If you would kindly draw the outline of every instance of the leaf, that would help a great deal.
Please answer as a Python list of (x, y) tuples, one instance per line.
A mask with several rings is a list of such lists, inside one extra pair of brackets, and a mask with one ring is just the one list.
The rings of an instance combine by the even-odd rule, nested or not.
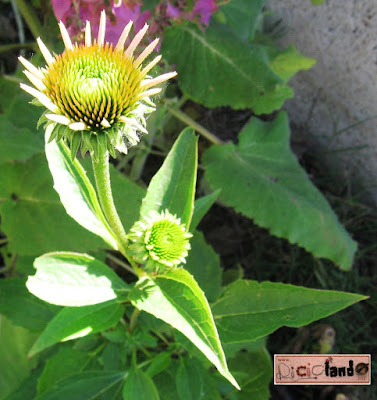
[(90, 360), (90, 355), (86, 352), (78, 351), (68, 347), (62, 348), (55, 354), (47, 360), (43, 370), (43, 372), (38, 381), (38, 395), (40, 395), (52, 387), (58, 382), (78, 372), (82, 372), (88, 364)]
[(156, 355), (153, 359), (151, 363), (146, 371), (146, 374), (151, 378), (166, 370), (170, 365), (171, 363), (171, 354), (167, 352), (160, 352), (160, 353)]
[(50, 303), (65, 306), (83, 306), (101, 303), (111, 300), (123, 295), (129, 290), (129, 286), (111, 270), (108, 266), (88, 255), (75, 253), (63, 252), (55, 252), (46, 254), (36, 259), (34, 265), (37, 271), (34, 276), (29, 276), (26, 285), (30, 292), (41, 299)]
[(75, 221), (88, 230), (104, 239), (112, 248), (117, 249), (117, 242), (104, 216), (95, 191), (83, 168), (77, 159), (72, 162), (69, 150), (65, 144), (61, 142), (57, 143), (53, 141), (47, 144), (48, 138), (46, 133), (46, 144), (45, 149), (50, 171), (54, 180), (54, 188), (57, 192), (66, 211)]
[(190, 231), (193, 232), (196, 228), (202, 219), (212, 206), (214, 204), (218, 197), (221, 192), (221, 190), (219, 189), (207, 195), (196, 200), (194, 204), (194, 211), (192, 219), (190, 226)]
[(18, 387), (14, 390), (7, 396), (4, 398), (0, 396), (1, 400), (17, 400), (34, 399), (37, 394), (37, 385), (38, 379), (41, 373), (41, 368), (36, 368), (38, 369), (33, 370), (30, 375), (21, 382)]
[(40, 137), (39, 137), (30, 130), (26, 128), (19, 128), (17, 127), (3, 115), (0, 115), (0, 146), (1, 150), (0, 155), (0, 164), (14, 160), (21, 161), (25, 161), (35, 154), (43, 150), (43, 143)]
[(143, 201), (140, 212), (140, 217), (146, 217), (152, 211), (162, 212), (166, 209), (172, 214), (177, 216), (188, 229), (191, 221), (194, 206), (194, 202), (197, 168), (197, 138), (191, 128), (186, 128), (180, 135), (165, 160), (162, 166), (152, 179), (149, 185), (146, 196)]
[(242, 38), (243, 40), (252, 39), (258, 24), (258, 22), (261, 17), (261, 12), (265, 2), (265, 0), (254, 0), (250, 2), (250, 0), (231, 0), (231, 1), (223, 3), (219, 10), (226, 24), (231, 27), (238, 37)]
[(194, 236), (190, 239), (191, 249), (187, 258), (186, 261), (185, 269), (193, 275), (199, 286), (205, 293), (206, 297), (210, 302), (215, 301), (219, 294), (221, 285), (222, 271), (218, 254), (213, 249), (209, 244), (207, 244), (202, 233), (198, 231), (194, 231)]
[(268, 48), (260, 44), (249, 44), (236, 37), (231, 30), (222, 24), (212, 23), (205, 33), (199, 30), (194, 24), (183, 23), (166, 30), (165, 36), (162, 45), (162, 51), (170, 64), (176, 64), (179, 85), (184, 94), (195, 101), (208, 107), (230, 106), (236, 109), (250, 108), (257, 114), (270, 113), (282, 107), (285, 100), (293, 96), (293, 92), (271, 68), (269, 64)]
[(236, 357), (232, 358), (229, 363), (231, 369), (234, 374), (240, 380), (241, 391), (237, 393), (237, 400), (269, 400), (270, 398), (269, 386), (273, 375), (271, 360), (270, 356), (263, 345), (259, 350), (252, 352), (242, 352), (237, 354)]
[(25, 163), (5, 163), (1, 165), (0, 184), (0, 210), (2, 218), (2, 230), (9, 240), (9, 252), (24, 255), (34, 255), (56, 250), (75, 251), (94, 251), (107, 246), (103, 241), (81, 227), (67, 215), (61, 204), (58, 196), (52, 186), (52, 179), (43, 153), (34, 156)]
[(273, 122), (262, 122), (254, 117), (241, 132), (238, 145), (230, 144), (219, 146), (213, 146), (204, 154), (204, 163), (206, 167), (205, 177), (213, 189), (222, 188), (220, 198), (237, 211), (254, 220), (256, 224), (269, 229), (272, 234), (286, 239), (303, 247), (318, 257), (328, 258), (345, 270), (351, 268), (357, 245), (350, 237), (338, 220), (327, 201), (310, 180), (289, 147), (289, 137), (290, 133), (286, 114), (282, 111)]
[(16, 327), (7, 319), (3, 316), (0, 315), (0, 372), (0, 399), (2, 399), (13, 391), (28, 377), (29, 373), (35, 366), (35, 361), (27, 358), (26, 355), (28, 350), (35, 339), (36, 335), (31, 333), (22, 327)]
[(42, 301), (30, 294), (25, 285), (27, 279), (15, 278), (0, 279), (0, 313), (6, 316), (14, 325), (23, 327), (32, 332), (40, 332), (45, 328), (47, 324), (56, 314), (61, 308), (49, 304)]
[(212, 306), (213, 314), (223, 343), (235, 343), (255, 340), (271, 333), (282, 326), (299, 327), (328, 316), (357, 302), (367, 298), (358, 294), (312, 289), (280, 283), (264, 282), (260, 283), (250, 280), (238, 280), (227, 287), (221, 297)]
[(197, 400), (203, 398), (202, 394), (204, 386), (201, 373), (202, 371), (199, 369), (198, 362), (193, 360), (187, 359), (182, 359), (177, 373), (177, 378), (176, 383), (178, 392), (181, 400)]
[(64, 399), (75, 400), (81, 400), (86, 399), (94, 400), (107, 393), (112, 392), (114, 386), (118, 385), (125, 379), (125, 373), (117, 371), (87, 371), (73, 374), (64, 380), (60, 381), (47, 391), (41, 395), (35, 398), (35, 400), (60, 400)]
[(326, 1), (324, 0), (311, 0), (311, 3), (314, 5), (320, 5), (324, 3)]
[(34, 344), (29, 353), (29, 357), (57, 343), (82, 337), (86, 335), (103, 331), (109, 329), (118, 323), (124, 313), (124, 307), (118, 302), (112, 301), (83, 307), (67, 307), (60, 311), (50, 322)]
[(133, 367), (126, 378), (123, 390), (123, 398), (127, 400), (159, 400), (160, 398), (157, 390), (152, 380), (149, 376), (139, 369)]
[(185, 335), (217, 368), (222, 375), (238, 388), (237, 383), (229, 372), (226, 362), (225, 356), (222, 348), (208, 302), (204, 294), (194, 279), (188, 272), (183, 269), (178, 269), (167, 272), (163, 275), (157, 275), (153, 280), (148, 276), (142, 276), (129, 294), (129, 298), (132, 304), (139, 309), (145, 311), (166, 322)]

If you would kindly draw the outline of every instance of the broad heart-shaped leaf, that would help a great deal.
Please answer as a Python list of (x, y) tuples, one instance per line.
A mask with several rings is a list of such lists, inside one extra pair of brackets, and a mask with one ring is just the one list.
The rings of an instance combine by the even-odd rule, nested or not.
[(186, 128), (180, 135), (173, 146), (160, 169), (152, 179), (147, 190), (147, 194), (142, 203), (140, 214), (141, 217), (146, 217), (152, 211), (162, 212), (166, 209), (172, 214), (176, 215), (185, 225), (188, 230), (191, 221), (194, 205), (194, 201), (197, 170), (197, 138), (191, 128)]
[(280, 283), (264, 282), (260, 283), (249, 280), (238, 280), (228, 286), (221, 297), (212, 306), (213, 314), (223, 343), (235, 343), (252, 341), (265, 336), (283, 326), (294, 327), (299, 327), (328, 316), (357, 302), (367, 298), (358, 294), (311, 289), (303, 287)]
[(124, 296), (129, 289), (129, 286), (111, 270), (108, 266), (88, 255), (68, 252), (57, 252), (46, 254), (36, 259), (33, 266), (38, 270), (34, 276), (29, 276), (26, 285), (30, 292), (41, 299), (53, 304), (67, 306), (83, 306), (96, 304), (115, 299), (119, 296)]
[[(88, 399), (92, 400), (106, 398), (106, 394), (112, 393), (113, 395), (114, 386), (119, 386), (125, 378), (126, 373), (119, 371), (88, 371), (86, 372), (74, 373), (67, 378), (59, 382), (44, 393), (34, 399), (37, 400), (63, 400), (61, 399), (78, 400)], [(112, 399), (112, 397), (107, 397), (108, 399)]]
[(124, 308), (119, 302), (113, 301), (82, 307), (66, 307), (57, 314), (50, 322), (34, 344), (28, 355), (32, 356), (41, 351), (59, 342), (70, 340), (85, 336), (89, 334), (106, 330), (117, 324), (124, 314)]
[(2, 230), (7, 236), (9, 240), (9, 248), (10, 252), (22, 255), (37, 255), (45, 252), (59, 250), (82, 251), (96, 250), (107, 247), (104, 241), (81, 227), (67, 215), (60, 202), (58, 195), (54, 190), (51, 176), (44, 154), (37, 154), (25, 163), (16, 163), (12, 162), (1, 164), (0, 183), (0, 207)]
[(125, 382), (123, 389), (123, 398), (127, 400), (159, 400), (160, 398), (157, 389), (152, 380), (149, 376), (138, 368), (132, 367), (127, 376)]
[(6, 162), (14, 160), (21, 161), (25, 161), (35, 154), (43, 150), (43, 143), (42, 139), (29, 129), (25, 128), (18, 128), (10, 121), (4, 115), (0, 115), (0, 164)]
[(32, 332), (41, 332), (61, 308), (42, 301), (30, 294), (25, 285), (26, 279), (16, 278), (0, 279), (0, 313), (6, 316), (14, 325), (21, 326)]
[(148, 276), (142, 276), (129, 294), (129, 298), (133, 305), (139, 309), (145, 311), (166, 322), (182, 333), (217, 367), (218, 371), (236, 387), (238, 388), (238, 384), (230, 373), (227, 366), (225, 356), (218, 335), (209, 304), (204, 294), (192, 276), (185, 269), (175, 269), (163, 275), (158, 275), (153, 279)]
[(99, 236), (107, 242), (112, 248), (117, 249), (117, 245), (116, 240), (104, 216), (95, 191), (83, 168), (77, 159), (71, 161), (70, 152), (66, 145), (61, 140), (58, 144), (54, 141), (47, 143), (49, 138), (46, 132), (46, 142), (45, 151), (50, 170), (54, 180), (54, 189), (58, 192), (61, 201), (67, 213), (82, 226), (91, 232)]
[(237, 37), (226, 25), (214, 23), (204, 32), (200, 31), (194, 24), (182, 23), (167, 30), (162, 45), (162, 50), (169, 63), (176, 64), (178, 73), (178, 82), (185, 95), (208, 107), (230, 106), (236, 109), (251, 108), (257, 114), (270, 113), (275, 110), (281, 108), (285, 100), (293, 96), (293, 91), (269, 66), (268, 48), (260, 44), (250, 44)]
[(292, 152), (289, 145), (290, 133), (286, 114), (282, 111), (273, 122), (263, 122), (254, 117), (240, 134), (238, 145), (230, 144), (210, 148), (204, 155), (205, 173), (206, 178), (213, 189), (223, 188), (219, 197), (237, 211), (253, 219), (256, 224), (269, 229), (272, 234), (286, 239), (303, 247), (318, 257), (328, 258), (345, 270), (351, 268), (357, 245), (350, 237), (338, 220), (327, 201), (310, 180)]
[(231, 1), (223, 3), (218, 12), (214, 17), (225, 23), (232, 28), (235, 33), (241, 38), (245, 40), (254, 38), (254, 33), (257, 27), (265, 1), (266, 0), (231, 0)]

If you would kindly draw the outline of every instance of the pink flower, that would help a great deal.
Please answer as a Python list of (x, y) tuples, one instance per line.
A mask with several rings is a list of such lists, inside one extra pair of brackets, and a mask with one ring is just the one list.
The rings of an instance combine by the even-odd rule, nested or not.
[(200, 15), (200, 21), (206, 25), (208, 26), (210, 21), (211, 15), (218, 10), (218, 6), (215, 1), (216, 0), (197, 0), (194, 6), (193, 11), (193, 15)]
[(172, 18), (179, 18), (181, 14), (181, 13), (180, 9), (174, 6), (168, 1), (166, 8), (166, 16)]

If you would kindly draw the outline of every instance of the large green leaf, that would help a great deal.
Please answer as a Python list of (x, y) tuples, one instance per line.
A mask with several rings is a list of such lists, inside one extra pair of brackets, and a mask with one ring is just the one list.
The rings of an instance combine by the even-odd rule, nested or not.
[(34, 344), (29, 353), (29, 357), (59, 342), (70, 340), (85, 336), (89, 334), (107, 330), (117, 324), (124, 314), (124, 307), (118, 302), (112, 301), (83, 307), (67, 307), (60, 311), (50, 322)]
[(219, 196), (219, 195), (221, 191), (220, 189), (211, 193), (196, 200), (194, 204), (194, 211), (192, 219), (190, 226), (190, 231), (193, 232), (196, 228), (202, 219), (212, 206), (215, 202)]
[(111, 270), (108, 266), (88, 255), (75, 253), (63, 252), (56, 252), (43, 255), (35, 260), (34, 265), (37, 271), (35, 275), (29, 277), (26, 284), (30, 292), (41, 299), (50, 303), (65, 306), (83, 306), (96, 304), (112, 300), (127, 293), (129, 286)]
[(59, 250), (82, 251), (96, 250), (107, 247), (103, 240), (88, 232), (69, 217), (61, 204), (58, 196), (52, 186), (52, 178), (43, 154), (39, 154), (24, 163), (5, 163), (1, 165), (0, 184), (0, 211), (2, 219), (2, 230), (9, 240), (9, 252), (25, 255), (37, 255), (45, 252)]
[[(117, 249), (117, 242), (104, 216), (95, 191), (83, 168), (77, 159), (72, 161), (68, 147), (63, 142), (57, 143), (53, 140), (50, 144), (46, 142), (45, 150), (50, 170), (54, 180), (54, 189), (58, 192), (61, 201), (67, 213), (82, 226), (91, 232), (99, 236), (107, 242), (112, 248)], [(46, 140), (48, 139), (46, 134)]]
[(151, 378), (137, 367), (133, 367), (129, 372), (126, 378), (123, 390), (123, 398), (127, 400), (159, 400), (160, 398), (157, 390)]
[(163, 275), (157, 275), (153, 280), (148, 276), (141, 277), (138, 282), (129, 294), (129, 298), (134, 306), (153, 315), (158, 318), (168, 323), (185, 335), (217, 368), (222, 375), (227, 379), (236, 387), (238, 387), (237, 383), (229, 372), (224, 354), (208, 302), (203, 292), (194, 279), (188, 272), (183, 269), (177, 269), (168, 272)]
[(126, 374), (124, 372), (114, 371), (89, 371), (74, 374), (59, 382), (44, 393), (34, 399), (37, 400), (60, 400), (64, 399), (75, 400), (93, 400), (101, 398), (107, 394), (105, 393), (113, 393), (114, 386), (118, 386), (124, 379)]
[(31, 360), (27, 358), (27, 352), (35, 339), (36, 335), (21, 327), (16, 327), (7, 319), (0, 314), (0, 400), (5, 397), (18, 387), (19, 384), (28, 376), (31, 369), (35, 367), (35, 360)]
[(359, 294), (311, 289), (303, 287), (280, 283), (264, 282), (260, 283), (249, 280), (238, 280), (228, 286), (221, 297), (211, 306), (222, 343), (236, 343), (252, 341), (265, 336), (271, 333), (282, 326), (297, 327), (308, 324), (316, 320), (326, 317), (359, 301), (367, 298)]
[(293, 96), (293, 91), (271, 68), (269, 64), (268, 48), (258, 44), (248, 44), (234, 34), (226, 25), (214, 23), (204, 32), (200, 31), (194, 24), (182, 23), (167, 30), (162, 46), (164, 55), (171, 64), (176, 64), (179, 85), (185, 95), (208, 107), (231, 106), (236, 109), (251, 108), (257, 114), (270, 113), (275, 110), (281, 108), (285, 100)]
[(13, 122), (9, 121), (6, 116), (0, 114), (0, 164), (6, 162), (13, 160), (24, 161), (28, 159), (35, 154), (43, 150), (43, 141), (33, 132), (26, 128), (19, 128), (14, 125)]
[(193, 212), (197, 169), (197, 138), (191, 128), (186, 128), (180, 135), (165, 160), (162, 166), (152, 179), (149, 185), (145, 199), (144, 198), (140, 212), (141, 217), (147, 217), (151, 210), (160, 212), (166, 209), (172, 214), (177, 215), (186, 226), (188, 228), (190, 224)]
[(202, 233), (198, 231), (194, 231), (194, 236), (190, 239), (191, 249), (187, 258), (185, 268), (187, 270), (192, 274), (202, 290), (204, 291), (207, 298), (210, 302), (215, 301), (219, 294), (221, 285), (222, 271), (218, 254), (213, 249), (209, 244), (207, 244)]
[(25, 285), (27, 279), (16, 278), (0, 279), (0, 313), (6, 316), (15, 325), (24, 327), (33, 332), (41, 332), (61, 308), (42, 301), (30, 294)]
[(282, 111), (273, 122), (263, 122), (255, 118), (241, 131), (238, 145), (232, 144), (211, 147), (204, 155), (204, 163), (206, 167), (206, 179), (214, 189), (222, 188), (220, 198), (237, 211), (253, 219), (258, 225), (268, 228), (272, 234), (286, 239), (303, 247), (318, 257), (326, 257), (344, 269), (349, 269), (352, 265), (356, 244), (350, 237), (338, 220), (327, 201), (312, 183), (292, 152), (289, 145), (290, 131), (286, 114)]

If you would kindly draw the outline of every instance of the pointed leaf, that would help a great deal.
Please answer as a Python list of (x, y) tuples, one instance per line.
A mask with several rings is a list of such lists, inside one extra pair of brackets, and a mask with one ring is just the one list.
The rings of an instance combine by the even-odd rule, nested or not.
[(196, 228), (202, 219), (206, 214), (215, 202), (219, 196), (221, 192), (221, 190), (219, 189), (207, 195), (196, 200), (194, 204), (194, 211), (192, 219), (190, 226), (190, 231), (193, 232)]
[(116, 239), (107, 223), (100, 206), (96, 193), (83, 168), (77, 159), (72, 161), (69, 149), (61, 140), (58, 144), (54, 141), (45, 145), (46, 155), (50, 170), (54, 180), (54, 189), (58, 192), (60, 199), (68, 214), (80, 224), (91, 232), (103, 238), (112, 248), (117, 249)]
[(136, 285), (129, 294), (129, 298), (134, 306), (153, 315), (158, 318), (168, 323), (185, 335), (217, 368), (222, 375), (238, 388), (237, 383), (229, 372), (224, 354), (208, 302), (204, 294), (194, 279), (188, 272), (183, 269), (177, 269), (168, 272), (163, 275), (157, 275), (153, 280), (147, 276), (141, 277)]
[(34, 276), (29, 276), (27, 283), (27, 287), (31, 293), (43, 300), (53, 304), (68, 306), (82, 306), (96, 304), (112, 300), (124, 294), (129, 290), (129, 286), (111, 270), (108, 266), (88, 255), (75, 253), (63, 252), (57, 252), (55, 253), (49, 253), (37, 258), (34, 263), (34, 267), (38, 270)]
[(212, 147), (204, 154), (204, 163), (206, 167), (206, 178), (213, 189), (222, 188), (220, 198), (237, 211), (253, 219), (256, 224), (270, 229), (272, 234), (286, 239), (303, 247), (318, 257), (326, 257), (344, 269), (349, 269), (352, 265), (356, 244), (350, 237), (338, 220), (327, 201), (310, 180), (289, 147), (289, 128), (286, 113), (280, 113), (273, 122), (262, 122), (254, 117), (241, 133), (238, 145), (230, 144)]
[(137, 368), (131, 368), (127, 377), (126, 378), (123, 390), (123, 398), (127, 400), (131, 400), (135, 399), (140, 400), (159, 400), (160, 398), (157, 390), (151, 378), (144, 372)]
[(34, 344), (28, 355), (32, 356), (41, 351), (57, 343), (78, 338), (94, 333), (106, 330), (117, 324), (124, 314), (124, 307), (118, 302), (112, 301), (83, 307), (67, 307), (60, 311), (50, 322)]
[(166, 209), (172, 214), (175, 214), (185, 224), (188, 230), (190, 224), (194, 207), (194, 202), (197, 168), (197, 138), (191, 128), (186, 128), (180, 135), (169, 153), (162, 166), (150, 182), (145, 199), (144, 198), (140, 212), (141, 217), (147, 216), (152, 210), (160, 212)]
[(359, 301), (368, 298), (358, 294), (312, 289), (280, 283), (264, 282), (260, 283), (249, 280), (239, 280), (227, 286), (221, 298), (212, 305), (213, 314), (220, 333), (221, 340), (225, 343), (233, 343), (251, 341), (266, 336), (282, 326), (297, 327), (308, 324), (319, 319), (326, 317)]

